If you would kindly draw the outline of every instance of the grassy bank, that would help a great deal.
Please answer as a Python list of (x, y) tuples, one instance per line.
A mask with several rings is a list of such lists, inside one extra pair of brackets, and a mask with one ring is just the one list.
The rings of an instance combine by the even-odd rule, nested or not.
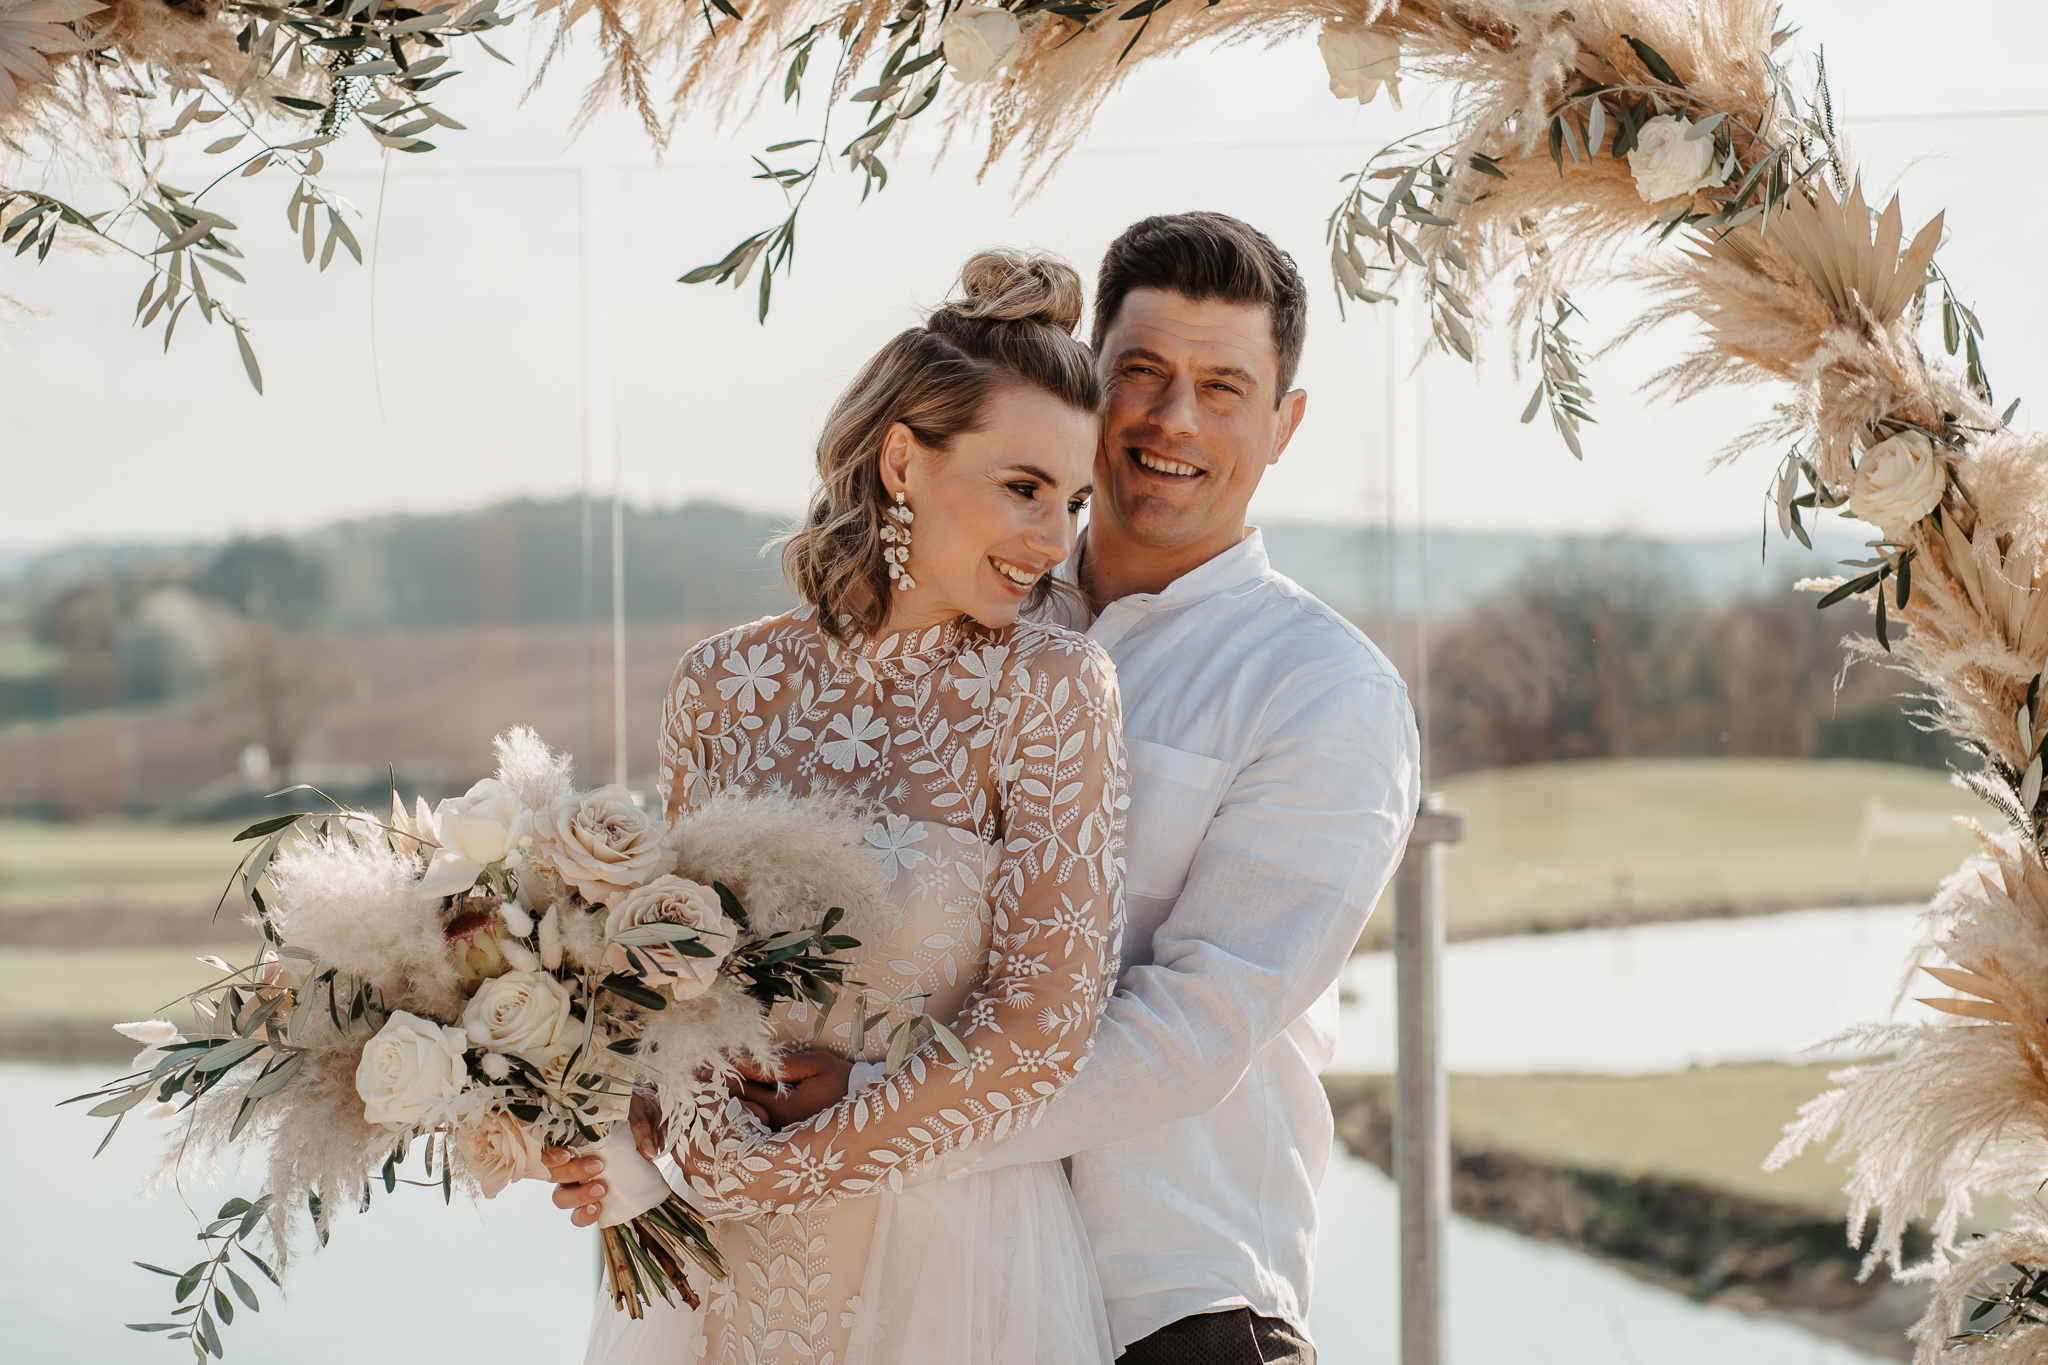
[[(1439, 783), (1447, 808), (1466, 814), (1468, 837), (1445, 852), (1447, 932), (1454, 938), (1852, 902), (1858, 889), (1856, 855), (1867, 802), (1875, 799), (1891, 810), (1983, 817), (1982, 802), (1950, 784), (1947, 774), (1901, 765), (1863, 762), (1748, 759), (1642, 760), (1551, 763), (1461, 775)], [(1964, 830), (1935, 828), (1929, 837), (1879, 839), (1869, 861), (1867, 884), (1874, 900), (1924, 899), (1975, 846)], [(1376, 911), (1365, 942), (1380, 947), (1391, 937), (1391, 901)]]
[(212, 908), (248, 846), (231, 843), (239, 824), (183, 824), (113, 820), (68, 824), (0, 819), (0, 912), (86, 906)]
[(57, 1061), (122, 1059), (136, 1048), (111, 1031), (113, 1023), (167, 1016), (183, 1025), (192, 1019), (188, 1008), (165, 1009), (182, 995), (217, 978), (219, 973), (195, 960), (198, 954), (211, 952), (234, 962), (247, 962), (253, 945), (226, 935), (214, 946), (88, 949), (0, 947), (0, 1056)]

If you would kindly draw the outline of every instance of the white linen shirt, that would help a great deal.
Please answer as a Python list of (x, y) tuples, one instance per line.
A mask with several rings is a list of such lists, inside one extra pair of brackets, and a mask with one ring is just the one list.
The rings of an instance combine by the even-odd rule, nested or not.
[(1245, 1307), (1307, 1333), (1320, 1185), (1329, 1160), (1334, 1126), (1319, 1074), (1335, 1051), (1338, 975), (1402, 853), (1419, 799), (1418, 742), (1404, 683), (1366, 636), (1270, 565), (1256, 528), (1237, 545), (1156, 592), (1110, 602), (1088, 630), (1119, 670), (1130, 785), (1126, 832), (1127, 918), (1119, 985), (1098, 1029), (1090, 1062), (1055, 1098), (1040, 1122), (995, 1148), (971, 1170), (1069, 1157), (1071, 1178), (1100, 1272), (1117, 1351), (1186, 1315)]

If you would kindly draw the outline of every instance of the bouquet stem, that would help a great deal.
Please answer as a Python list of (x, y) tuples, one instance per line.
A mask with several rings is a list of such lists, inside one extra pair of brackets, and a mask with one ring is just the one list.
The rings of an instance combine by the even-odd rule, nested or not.
[(728, 1272), (700, 1214), (673, 1194), (657, 1207), (620, 1224), (600, 1229), (607, 1284), (616, 1308), (639, 1320), (656, 1295), (672, 1305), (678, 1295), (689, 1308), (700, 1307), (700, 1298), (689, 1282), (685, 1261), (692, 1261), (715, 1280), (726, 1278)]

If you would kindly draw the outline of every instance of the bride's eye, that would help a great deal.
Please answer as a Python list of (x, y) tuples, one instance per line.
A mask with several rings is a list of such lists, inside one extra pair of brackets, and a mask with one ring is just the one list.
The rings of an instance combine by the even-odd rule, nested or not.
[(1034, 500), (1039, 485), (1031, 482), (1026, 481), (1012, 483), (1008, 485), (1011, 491), (1015, 492), (1027, 500)]

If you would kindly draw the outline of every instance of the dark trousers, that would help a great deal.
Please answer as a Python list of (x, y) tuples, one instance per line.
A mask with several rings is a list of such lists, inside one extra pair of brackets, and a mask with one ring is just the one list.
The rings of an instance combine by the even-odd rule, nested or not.
[(1315, 1365), (1315, 1350), (1285, 1321), (1256, 1315), (1246, 1308), (1195, 1315), (1175, 1322), (1130, 1345), (1117, 1359), (1117, 1365)]

